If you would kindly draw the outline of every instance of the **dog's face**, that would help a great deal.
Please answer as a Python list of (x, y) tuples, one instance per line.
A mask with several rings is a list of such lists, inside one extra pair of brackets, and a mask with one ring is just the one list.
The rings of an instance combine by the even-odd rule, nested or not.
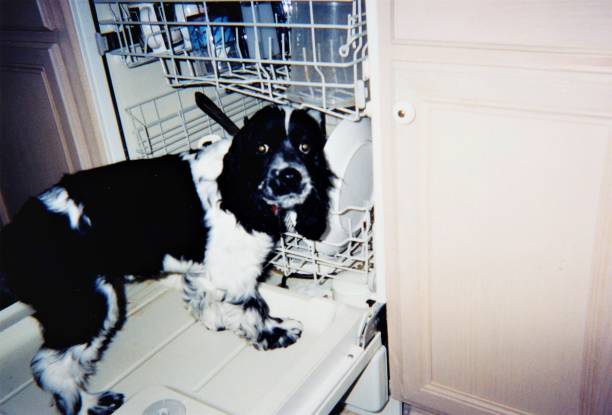
[(312, 239), (318, 239), (325, 230), (329, 200), (328, 193), (331, 183), (331, 175), (323, 150), (325, 139), (322, 125), (303, 110), (287, 110), (271, 106), (258, 111), (236, 135), (224, 161), (224, 170), (220, 178), (223, 203), (243, 222), (256, 212), (260, 219), (278, 223), (291, 210), (297, 214), (296, 231)]
[[(303, 111), (296, 111), (289, 114), (279, 114), (277, 110), (275, 116), (263, 124), (260, 132), (252, 136), (253, 166), (252, 172), (256, 174), (259, 179), (258, 190), (261, 191), (262, 197), (273, 209), (291, 209), (298, 205), (302, 204), (313, 189), (313, 178), (317, 173), (316, 171), (323, 162), (324, 157), (323, 152), (324, 141), (320, 128), (314, 120)], [(278, 115), (285, 115), (283, 119)]]

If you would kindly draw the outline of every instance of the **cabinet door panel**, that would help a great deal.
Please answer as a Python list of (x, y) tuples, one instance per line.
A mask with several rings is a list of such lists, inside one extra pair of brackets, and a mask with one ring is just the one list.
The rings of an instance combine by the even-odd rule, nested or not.
[(38, 0), (21, 0), (17, 3), (11, 0), (0, 0), (0, 30), (46, 31), (54, 29), (54, 25), (49, 16), (48, 6), (52, 7), (57, 5), (49, 5), (47, 2)]
[[(491, 32), (472, 37), (475, 28), (493, 23), (484, 17), (492, 9), (482, 6), (469, 9), (477, 21), (454, 40), (473, 43), (460, 46), (438, 30), (440, 43), (422, 42), (415, 33), (407, 11), (423, 2), (378, 1), (379, 45), (372, 55), (380, 63), (373, 77), (374, 133), (378, 175), (377, 224), (382, 230), (384, 249), (378, 251), (377, 263), (385, 270), (388, 305), (392, 396), (416, 405), (451, 414), (609, 414), (612, 358), (611, 312), (612, 246), (612, 57), (599, 40), (584, 37), (573, 46), (600, 52), (596, 60), (581, 52), (553, 53), (553, 42), (548, 50), (518, 50), (477, 43), (476, 36), (499, 43), (505, 29), (518, 31), (513, 39), (520, 39), (520, 25), (490, 28)], [(565, 34), (550, 26), (550, 33), (558, 37), (582, 35), (578, 27), (568, 27)], [(436, 28), (437, 15), (426, 13), (419, 27)], [(398, 115), (401, 108), (413, 107), (417, 116), (411, 121)], [(555, 18), (574, 19), (562, 6)], [(444, 1), (432, 1), (427, 6), (433, 9)], [(524, 1), (517, 8), (538, 4)]]
[[(587, 116), (529, 112), (425, 99), (416, 95), (417, 120), (410, 126), (398, 126), (394, 135), (396, 141), (396, 188), (400, 212), (414, 211), (414, 215), (398, 215), (397, 249), (402, 254), (402, 325), (413, 326), (409, 331), (418, 333), (419, 347), (408, 350), (410, 364), (404, 364), (403, 384), (432, 396), (441, 394), (484, 409), (490, 406), (495, 413), (579, 414), (586, 338), (592, 285), (606, 275), (597, 275), (599, 257), (596, 249), (603, 253), (611, 241), (598, 239), (598, 228), (610, 215), (603, 190), (612, 186), (612, 137), (610, 121)], [(412, 92), (400, 87), (395, 90), (397, 102)], [(396, 85), (410, 84), (398, 67)], [(414, 180), (413, 188), (406, 187), (403, 178)], [(414, 343), (414, 338), (405, 335), (401, 340)], [(445, 408), (451, 413), (462, 413), (456, 408)], [(403, 157), (413, 153), (412, 161)]]
[[(407, 256), (415, 255), (416, 268), (406, 270), (407, 291), (417, 293), (406, 299), (402, 314), (420, 333), (422, 349), (417, 351), (420, 368), (419, 383), (410, 369), (403, 373), (404, 384), (418, 385), (431, 393), (460, 394), (467, 403), (496, 402), (496, 413), (506, 406), (520, 413), (579, 414), (585, 336), (587, 332), (587, 316), (593, 272), (593, 253), (606, 170), (606, 157), (612, 147), (608, 126), (514, 112), (423, 103), (418, 109), (427, 124), (420, 135), (400, 131), (402, 153), (414, 152), (421, 162), (404, 168), (402, 174), (418, 176), (418, 189), (409, 203), (403, 209), (416, 209), (416, 217), (400, 220), (399, 250)], [(418, 252), (410, 252), (409, 246), (419, 246)]]
[(583, 48), (612, 51), (612, 3), (608, 0), (601, 0), (586, 2), (579, 0), (528, 0), (517, 2), (502, 0), (469, 0), (460, 2), (452, 0), (401, 0), (394, 2), (394, 35), (396, 39), (431, 42), (474, 43), (479, 44), (513, 46), (524, 48), (543, 47), (564, 49)]
[(63, 109), (61, 98), (56, 96), (57, 86), (52, 83), (57, 82), (52, 61), (57, 57), (57, 47), (24, 49), (8, 48), (4, 49), (4, 65), (1, 72), (3, 117), (1, 141), (2, 151), (0, 158), (2, 171), (0, 185), (9, 218), (15, 214), (27, 197), (37, 194), (58, 180), (62, 174), (73, 170), (68, 141), (66, 124), (61, 117)]
[(7, 224), (27, 197), (35, 195), (59, 179), (61, 174), (102, 164), (105, 160), (96, 117), (73, 20), (68, 0), (54, 1), (42, 0), (12, 1), (0, 0), (0, 107), (2, 111), (0, 127), (0, 217), (3, 223)]

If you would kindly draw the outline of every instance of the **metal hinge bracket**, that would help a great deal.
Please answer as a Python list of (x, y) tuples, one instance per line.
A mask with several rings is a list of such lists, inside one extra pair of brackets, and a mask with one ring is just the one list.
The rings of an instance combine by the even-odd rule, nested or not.
[(364, 350), (377, 333), (382, 331), (385, 323), (386, 315), (386, 305), (383, 303), (372, 302), (368, 310), (368, 312), (364, 317), (361, 322), (359, 331), (358, 342), (359, 347), (364, 348)]

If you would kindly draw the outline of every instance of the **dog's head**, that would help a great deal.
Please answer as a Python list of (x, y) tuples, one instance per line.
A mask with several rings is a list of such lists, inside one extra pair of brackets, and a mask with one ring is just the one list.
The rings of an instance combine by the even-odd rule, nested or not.
[(297, 232), (310, 239), (319, 239), (326, 228), (332, 174), (323, 151), (325, 140), (324, 124), (316, 120), (304, 110), (294, 110), (270, 106), (257, 112), (234, 137), (232, 144), (224, 159), (223, 171), (218, 180), (223, 208), (231, 211), (245, 228), (272, 233), (294, 226)]

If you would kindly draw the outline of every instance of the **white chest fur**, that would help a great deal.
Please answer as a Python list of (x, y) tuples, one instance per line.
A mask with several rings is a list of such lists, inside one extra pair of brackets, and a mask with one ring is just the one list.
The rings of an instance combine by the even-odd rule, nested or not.
[(260, 274), (265, 261), (274, 245), (272, 238), (266, 234), (258, 232), (249, 233), (238, 223), (232, 214), (224, 211), (217, 207), (212, 207), (206, 213), (206, 222), (209, 227), (209, 232), (206, 247), (204, 263), (206, 273), (215, 287), (226, 291), (226, 295), (233, 301), (251, 295), (255, 289), (256, 281)]
[(249, 233), (237, 222), (234, 215), (219, 208), (220, 198), (216, 180), (222, 169), (223, 157), (230, 147), (231, 140), (222, 140), (209, 146), (196, 157), (189, 159), (194, 181), (205, 211), (205, 222), (208, 228), (208, 233), (203, 264), (184, 264), (182, 269), (177, 263), (169, 260), (165, 261), (165, 271), (185, 273), (187, 269), (195, 272), (194, 266), (198, 268), (197, 272), (217, 289), (223, 290), (227, 299), (231, 301), (238, 301), (253, 294), (257, 281), (268, 255), (273, 248), (274, 242), (270, 236), (264, 233), (256, 232)]

